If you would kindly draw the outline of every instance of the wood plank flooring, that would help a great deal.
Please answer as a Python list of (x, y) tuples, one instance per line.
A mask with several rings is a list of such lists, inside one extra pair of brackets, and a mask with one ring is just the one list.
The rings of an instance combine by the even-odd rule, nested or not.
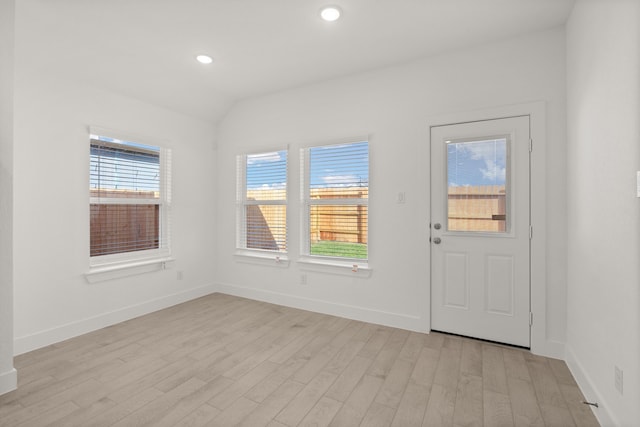
[(302, 426), (568, 426), (586, 427), (598, 425), (564, 362), (533, 355), (529, 352), (439, 333), (422, 334), (219, 294), (213, 294), (16, 357), (15, 363), (19, 377), (19, 390), (0, 396), (0, 426), (251, 426), (287, 427)]

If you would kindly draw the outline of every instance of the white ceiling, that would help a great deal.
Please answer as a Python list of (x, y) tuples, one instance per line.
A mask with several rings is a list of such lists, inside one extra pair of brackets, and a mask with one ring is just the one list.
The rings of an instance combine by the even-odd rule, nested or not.
[[(486, 43), (562, 25), (570, 13), (575, 0), (162, 0), (16, 0), (16, 54), (18, 66), (37, 67), (210, 121), (218, 121), (237, 100), (412, 60), (447, 51)], [(319, 19), (319, 9), (326, 4), (338, 4), (343, 11), (343, 17), (333, 24)], [(214, 57), (214, 63), (206, 66), (196, 62), (193, 57), (201, 52)]]

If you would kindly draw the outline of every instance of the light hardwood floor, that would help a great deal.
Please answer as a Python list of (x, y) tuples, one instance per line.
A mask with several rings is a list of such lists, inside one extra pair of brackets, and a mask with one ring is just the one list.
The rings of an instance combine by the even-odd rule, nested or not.
[(422, 334), (218, 294), (214, 294), (16, 357), (15, 364), (19, 374), (19, 389), (0, 397), (0, 426), (251, 426), (518, 426), (598, 426), (564, 362), (533, 355), (529, 352), (439, 333)]

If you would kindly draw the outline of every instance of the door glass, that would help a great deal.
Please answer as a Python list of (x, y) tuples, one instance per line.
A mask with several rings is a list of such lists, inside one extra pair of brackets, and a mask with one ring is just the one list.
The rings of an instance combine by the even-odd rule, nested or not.
[(510, 174), (509, 169), (509, 137), (503, 137), (447, 141), (447, 183), (448, 187), (447, 214), (447, 230), (452, 231), (485, 232), (509, 232), (508, 206), (509, 194), (508, 178)]

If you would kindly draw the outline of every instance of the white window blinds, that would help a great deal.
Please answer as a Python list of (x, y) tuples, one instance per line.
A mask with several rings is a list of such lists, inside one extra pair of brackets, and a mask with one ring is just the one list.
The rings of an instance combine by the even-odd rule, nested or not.
[(368, 202), (369, 180), (369, 147), (367, 141), (314, 147), (302, 150), (303, 181), (301, 188), (305, 207), (303, 223), (304, 230), (303, 249), (307, 255), (364, 260), (368, 259)]
[(90, 257), (104, 257), (117, 254), (135, 253), (139, 255), (146, 251), (157, 252), (162, 249), (168, 249), (169, 233), (168, 203), (169, 199), (169, 151), (158, 147), (120, 140), (98, 135), (91, 135), (90, 142)]
[(287, 150), (269, 152), (238, 156), (237, 170), (238, 192), (237, 248), (244, 249), (272, 251), (282, 253), (287, 253)]

